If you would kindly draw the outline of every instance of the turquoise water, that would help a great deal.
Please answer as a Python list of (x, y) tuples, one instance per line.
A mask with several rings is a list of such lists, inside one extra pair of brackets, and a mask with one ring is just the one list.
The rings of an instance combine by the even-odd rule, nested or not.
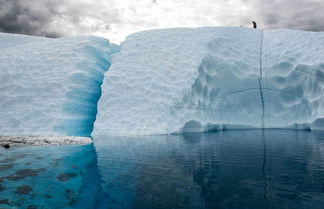
[(158, 136), (103, 138), (96, 139), (94, 144), (80, 146), (34, 147), (17, 148), (6, 150), (2, 149), (0, 153), (0, 208), (137, 208), (141, 209), (158, 208), (174, 208), (259, 209), (267, 208), (272, 209), (324, 209), (324, 134), (319, 132), (312, 132), (281, 130), (251, 130), (249, 131), (228, 131), (202, 134), (164, 135)]

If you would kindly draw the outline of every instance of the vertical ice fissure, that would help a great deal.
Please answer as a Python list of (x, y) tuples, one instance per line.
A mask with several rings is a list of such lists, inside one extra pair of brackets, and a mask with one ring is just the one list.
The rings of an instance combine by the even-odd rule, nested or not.
[(263, 44), (263, 40), (264, 34), (262, 29), (261, 32), (261, 36), (260, 47), (259, 68), (260, 72), (258, 80), (259, 83), (260, 95), (262, 107), (262, 117), (261, 115), (262, 123), (262, 130), (264, 127), (264, 101), (262, 85), (262, 56)]

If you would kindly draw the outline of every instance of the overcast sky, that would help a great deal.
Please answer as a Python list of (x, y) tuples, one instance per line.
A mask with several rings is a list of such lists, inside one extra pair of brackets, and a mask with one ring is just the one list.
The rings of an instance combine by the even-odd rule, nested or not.
[(16, 33), (52, 37), (57, 37), (69, 35), (88, 34), (98, 35), (110, 39), (113, 43), (118, 43), (124, 40), (127, 35), (138, 31), (157, 28), (184, 27), (211, 26), (246, 26), (251, 27), (251, 21), (254, 20), (258, 23), (259, 28), (281, 28), (302, 29), (316, 31), (324, 31), (324, 0), (0, 0), (0, 32)]

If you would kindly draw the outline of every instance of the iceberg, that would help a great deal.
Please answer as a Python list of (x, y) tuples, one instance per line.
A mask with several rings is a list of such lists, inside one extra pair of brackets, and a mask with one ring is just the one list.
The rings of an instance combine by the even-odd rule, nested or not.
[(5, 135), (9, 136), (16, 135), (59, 136), (90, 136), (96, 116), (97, 110), (97, 102), (101, 95), (101, 86), (104, 74), (111, 65), (110, 55), (118, 51), (119, 47), (102, 38), (91, 36), (87, 36), (67, 37), (55, 39), (0, 33), (0, 135)]
[(34, 140), (28, 136), (43, 136), (56, 144), (65, 143), (55, 136), (76, 136), (77, 138), (67, 140), (71, 143), (83, 137), (166, 134), (216, 131), (230, 129), (248, 129), (263, 128), (317, 130), (324, 130), (324, 55), (322, 47), (324, 43), (324, 33), (292, 30), (262, 30), (240, 27), (205, 27), (201, 28), (181, 28), (144, 31), (130, 35), (120, 46), (111, 43), (106, 39), (93, 36), (81, 36), (53, 39), (0, 33), (0, 141), (16, 140), (18, 136), (23, 136), (20, 140), (28, 142)]
[(98, 103), (98, 112), (92, 136), (165, 134), (185, 132), (199, 132), (232, 129), (276, 128), (324, 130), (324, 55), (322, 47), (324, 43), (324, 33), (289, 30), (259, 30), (241, 27), (205, 27), (203, 28), (184, 28), (144, 31), (130, 35), (121, 45), (120, 51), (112, 56), (112, 64), (109, 71), (105, 72), (105, 77), (102, 87), (102, 95)]

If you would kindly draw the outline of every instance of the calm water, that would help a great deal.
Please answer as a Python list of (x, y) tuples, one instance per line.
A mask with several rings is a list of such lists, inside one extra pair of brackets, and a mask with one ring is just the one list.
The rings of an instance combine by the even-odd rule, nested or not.
[(324, 133), (277, 130), (259, 131), (231, 131), (203, 134), (194, 134), (146, 137), (110, 138), (99, 138), (94, 144), (81, 146), (41, 147), (31, 147), (1, 150), (0, 159), (0, 208), (137, 208), (141, 209), (162, 208), (170, 209), (175, 208), (258, 209), (268, 208), (275, 209), (324, 209)]

